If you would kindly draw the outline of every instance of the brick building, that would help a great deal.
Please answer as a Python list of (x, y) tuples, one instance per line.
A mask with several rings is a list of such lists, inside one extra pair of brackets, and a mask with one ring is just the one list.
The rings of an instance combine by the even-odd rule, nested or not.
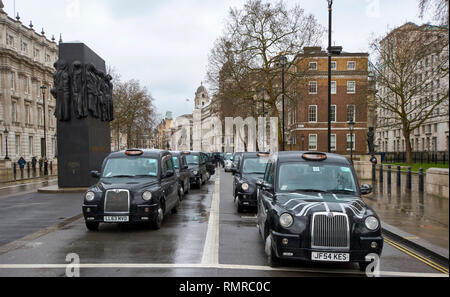
[[(368, 105), (368, 96), (373, 95), (373, 87), (368, 75), (368, 53), (354, 53), (342, 52), (340, 56), (332, 56), (332, 82), (331, 91), (332, 117), (331, 147), (332, 151), (341, 154), (349, 154), (351, 141), (348, 121), (352, 120), (355, 122), (353, 148), (355, 154), (367, 154), (367, 134), (369, 126), (374, 126), (374, 108)], [(305, 47), (303, 52), (298, 58), (297, 69), (304, 71), (304, 77), (299, 85), (295, 95), (296, 99), (288, 104), (286, 111), (286, 150), (298, 150), (327, 151), (328, 143), (328, 123), (327, 119), (328, 109), (328, 55), (321, 47)]]

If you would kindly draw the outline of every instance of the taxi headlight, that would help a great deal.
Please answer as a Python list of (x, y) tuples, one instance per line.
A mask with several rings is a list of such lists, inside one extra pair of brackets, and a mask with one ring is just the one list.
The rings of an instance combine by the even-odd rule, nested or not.
[(250, 188), (249, 187), (248, 183), (243, 183), (241, 186), (244, 191), (246, 191)]
[(195, 175), (199, 174), (198, 173), (198, 171), (194, 170), (193, 173)]
[(280, 216), (279, 221), (282, 227), (287, 228), (291, 226), (292, 226), (294, 219), (292, 215), (288, 213), (284, 213)]
[(368, 216), (365, 220), (365, 225), (368, 229), (373, 231), (379, 228), (379, 222), (377, 218), (373, 216)]
[(90, 201), (94, 200), (95, 196), (96, 195), (92, 192), (90, 191), (86, 193), (85, 196), (86, 201)]
[(151, 192), (147, 191), (144, 191), (142, 194), (142, 199), (146, 201), (149, 201), (152, 197), (152, 196)]

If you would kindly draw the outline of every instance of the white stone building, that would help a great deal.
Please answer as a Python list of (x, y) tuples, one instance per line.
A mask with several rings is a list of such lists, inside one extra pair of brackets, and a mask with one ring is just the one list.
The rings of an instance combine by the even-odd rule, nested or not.
[(40, 86), (46, 86), (45, 93), (45, 109), (47, 149), (47, 159), (52, 160), (56, 153), (56, 119), (53, 114), (56, 101), (50, 94), (53, 82), (54, 63), (58, 58), (58, 47), (53, 38), (48, 41), (43, 30), (40, 34), (35, 31), (32, 26), (28, 27), (23, 25), (19, 18), (13, 19), (8, 16), (4, 10), (0, 7), (0, 145), (0, 158), (4, 160), (6, 153), (6, 136), (8, 140), (8, 156), (12, 161), (16, 161), (22, 156), (29, 162), (34, 155), (39, 159), (43, 155), (44, 139), (44, 114), (43, 97)]
[(221, 152), (223, 147), (222, 140), (222, 126), (220, 121), (216, 116), (214, 109), (214, 102), (210, 98), (206, 89), (202, 84), (198, 88), (195, 94), (194, 105), (194, 109), (192, 114), (185, 115), (177, 117), (172, 128), (173, 132), (170, 142), (171, 149), (182, 150), (190, 150), (206, 152)]
[[(441, 152), (449, 150), (449, 114), (448, 97), (439, 106), (435, 108), (433, 115), (411, 134), (411, 140), (412, 152)], [(395, 121), (395, 116), (381, 106), (377, 107), (377, 124), (375, 136), (375, 143), (377, 152), (406, 152), (406, 147), (405, 140), (400, 125), (393, 126), (391, 121)], [(420, 73), (417, 73), (417, 77), (424, 80), (430, 87), (432, 91), (424, 96), (418, 96), (412, 100), (414, 105), (419, 104), (424, 100), (434, 100), (434, 98), (441, 98), (444, 94), (448, 95), (449, 85), (449, 77), (447, 76), (436, 79), (430, 79), (430, 73), (434, 73), (436, 70), (437, 61), (445, 61), (448, 69), (449, 48), (447, 47), (439, 55), (431, 54), (419, 62)], [(383, 96), (388, 92), (382, 88), (377, 88), (378, 96)], [(434, 29), (430, 25), (423, 25), (425, 31)], [(401, 27), (408, 26), (418, 26), (412, 23), (407, 23)]]

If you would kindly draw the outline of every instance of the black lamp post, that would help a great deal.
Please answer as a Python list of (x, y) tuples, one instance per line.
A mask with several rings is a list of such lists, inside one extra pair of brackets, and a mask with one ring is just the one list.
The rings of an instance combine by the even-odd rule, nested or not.
[(5, 129), (3, 132), (5, 136), (6, 153), (6, 154), (4, 159), (6, 160), (10, 160), (9, 156), (8, 155), (8, 136), (9, 132), (7, 128), (6, 126)]
[(302, 134), (301, 136), (302, 146), (302, 151), (304, 151), (304, 147), (305, 135)]
[(355, 122), (354, 124), (353, 120), (350, 120), (348, 123), (350, 131), (350, 151), (351, 163), (353, 164), (353, 133)]
[(287, 61), (287, 60), (286, 56), (282, 53), (278, 58), (278, 60), (282, 67), (282, 79), (281, 77), (282, 83), (282, 151), (286, 150), (285, 149), (285, 116), (284, 112), (285, 106), (285, 78), (284, 80), (285, 72), (285, 65)]
[[(47, 151), (46, 132), (46, 114), (45, 95), (45, 90), (48, 88), (44, 85), (43, 85), (39, 88), (42, 90), (43, 106), (43, 118), (44, 136), (44, 150), (43, 154), (44, 158), (44, 162), (45, 162), (47, 155)], [(44, 175), (47, 175), (46, 168), (44, 165)]]
[(328, 4), (329, 23), (328, 26), (328, 47), (327, 51), (328, 59), (328, 152), (331, 152), (331, 96), (331, 59), (332, 55), (340, 55), (341, 51), (342, 51), (342, 47), (338, 46), (332, 46), (332, 8), (333, 0), (327, 0)]

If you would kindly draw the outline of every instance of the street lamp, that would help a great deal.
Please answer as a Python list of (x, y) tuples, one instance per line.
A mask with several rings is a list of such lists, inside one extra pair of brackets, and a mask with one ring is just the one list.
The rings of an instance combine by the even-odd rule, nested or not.
[[(45, 90), (48, 88), (44, 85), (43, 85), (39, 88), (42, 90), (43, 108), (43, 113), (44, 139), (44, 150), (43, 154), (44, 158), (44, 163), (47, 158), (47, 151), (46, 153), (47, 148), (46, 135), (46, 115), (45, 96)], [(44, 175), (46, 175), (48, 174), (46, 165), (45, 167), (44, 165)]]
[(9, 160), (10, 159), (8, 155), (8, 136), (9, 132), (6, 126), (5, 129), (3, 132), (5, 136), (6, 153), (4, 160), (5, 158), (5, 160)]
[(302, 151), (304, 151), (304, 147), (305, 135), (302, 134), (301, 136), (302, 146)]
[(348, 122), (350, 133), (350, 154), (351, 162), (353, 165), (353, 133), (355, 122), (354, 124), (353, 120), (351, 120)]
[(342, 47), (338, 46), (332, 46), (332, 8), (333, 0), (327, 0), (328, 4), (329, 21), (328, 28), (328, 46), (327, 50), (328, 60), (328, 152), (331, 152), (331, 63), (331, 59), (332, 55), (340, 55), (341, 51), (342, 51)]
[(285, 106), (285, 102), (284, 97), (285, 99), (285, 82), (284, 78), (285, 74), (285, 65), (287, 61), (287, 59), (286, 57), (282, 52), (278, 58), (278, 60), (282, 67), (282, 114), (282, 151), (286, 150), (285, 149), (285, 116), (284, 112)]

